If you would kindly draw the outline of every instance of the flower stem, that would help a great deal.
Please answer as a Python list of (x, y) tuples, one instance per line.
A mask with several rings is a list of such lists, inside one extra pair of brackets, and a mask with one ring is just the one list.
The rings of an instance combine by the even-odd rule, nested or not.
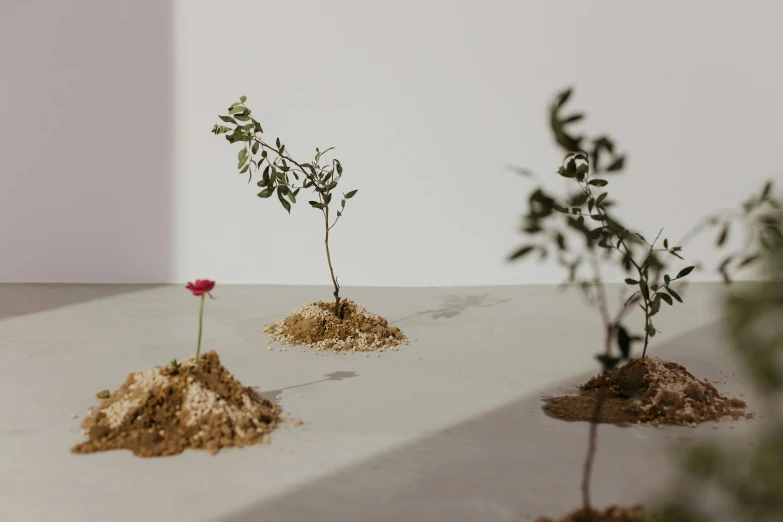
[(198, 334), (197, 349), (195, 359), (195, 363), (198, 364), (199, 357), (202, 337), (203, 321), (203, 313), (205, 297), (203, 294), (201, 298), (199, 317), (199, 327)]

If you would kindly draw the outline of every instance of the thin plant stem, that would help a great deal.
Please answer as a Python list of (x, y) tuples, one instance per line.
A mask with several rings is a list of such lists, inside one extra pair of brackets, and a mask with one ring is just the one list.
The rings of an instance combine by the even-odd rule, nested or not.
[(330, 229), (329, 224), (329, 209), (327, 204), (324, 212), (325, 224), (325, 246), (327, 259), (331, 277), (334, 286), (335, 308), (335, 315), (342, 320), (343, 316), (340, 306), (340, 297), (339, 292), (340, 288), (333, 270), (329, 245), (329, 233)]
[(195, 363), (198, 364), (200, 352), (202, 336), (203, 324), (203, 314), (205, 297), (202, 293), (200, 305), (199, 322), (197, 349), (195, 359)]
[(340, 304), (341, 299), (339, 295), (340, 286), (335, 275), (332, 264), (329, 245), (329, 233), (331, 229), (336, 223), (339, 216), (331, 226), (329, 223), (329, 204), (324, 192), (319, 186), (318, 179), (306, 170), (307, 169), (288, 155), (282, 153), (276, 148), (269, 145), (259, 138), (254, 137), (253, 140), (261, 145), (260, 146), (275, 153), (281, 158), (295, 165), (299, 170), (313, 185), (319, 197), (319, 201), (324, 207), (321, 209), (325, 220), (325, 246), (328, 265), (332, 282), (334, 287), (335, 307), (334, 314), (342, 320), (343, 316)]
[(607, 390), (602, 388), (599, 393), (590, 423), (589, 433), (588, 452), (584, 464), (582, 483), (582, 496), (584, 511), (592, 520), (592, 510), (590, 498), (590, 483), (593, 464), (597, 450), (597, 431), (601, 413), (603, 406), (608, 394)]

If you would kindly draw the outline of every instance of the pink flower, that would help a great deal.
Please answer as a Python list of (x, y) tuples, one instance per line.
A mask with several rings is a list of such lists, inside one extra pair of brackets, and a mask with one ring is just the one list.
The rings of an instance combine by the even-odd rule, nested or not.
[(190, 290), (194, 296), (202, 296), (206, 293), (208, 294), (215, 286), (215, 281), (207, 280), (200, 280), (196, 279), (195, 283), (187, 283), (186, 289)]

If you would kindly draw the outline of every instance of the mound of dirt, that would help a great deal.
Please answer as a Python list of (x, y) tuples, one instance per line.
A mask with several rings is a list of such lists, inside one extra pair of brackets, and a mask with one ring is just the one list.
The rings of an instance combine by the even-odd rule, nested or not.
[(305, 345), (318, 350), (361, 352), (396, 350), (398, 345), (407, 344), (407, 340), (399, 328), (389, 325), (386, 318), (373, 314), (350, 300), (343, 300), (344, 315), (341, 320), (334, 315), (334, 303), (319, 302), (306, 304), (293, 312), (283, 320), (264, 327), (264, 331), (273, 340), (285, 345)]
[(535, 522), (646, 522), (648, 519), (643, 508), (639, 506), (628, 508), (612, 506), (602, 511), (593, 509), (589, 513), (582, 508), (562, 518), (557, 520), (545, 517), (538, 518)]
[(226, 447), (239, 447), (260, 443), (278, 424), (280, 412), (276, 406), (236, 380), (221, 364), (214, 350), (200, 356), (197, 366), (193, 357), (176, 365), (158, 366), (143, 372), (130, 374), (122, 386), (103, 400), (97, 408), (93, 408), (82, 423), (82, 433), (90, 439), (72, 448), (73, 453), (88, 453), (118, 449), (128, 449), (140, 457), (166, 456), (180, 453), (189, 448), (206, 450), (213, 454)]
[(697, 379), (681, 365), (651, 357), (633, 359), (612, 372), (594, 377), (580, 387), (581, 395), (550, 398), (546, 402), (545, 409), (550, 415), (564, 420), (579, 421), (590, 421), (598, 393), (607, 390), (611, 394), (602, 411), (601, 422), (610, 423), (626, 423), (630, 422), (654, 425), (676, 425), (693, 427), (702, 422), (718, 420), (725, 417), (736, 419), (743, 417), (750, 418), (752, 414), (743, 411), (746, 406), (744, 401), (724, 396), (706, 379)]

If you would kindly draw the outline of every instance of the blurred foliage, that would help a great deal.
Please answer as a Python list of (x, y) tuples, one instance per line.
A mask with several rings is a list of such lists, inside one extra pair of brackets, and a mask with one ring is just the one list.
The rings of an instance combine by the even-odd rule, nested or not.
[[(622, 173), (628, 163), (626, 155), (619, 152), (615, 141), (607, 135), (590, 136), (573, 131), (573, 127), (586, 119), (584, 113), (567, 113), (566, 106), (574, 93), (568, 88), (556, 96), (549, 109), (549, 119), (553, 137), (565, 154), (563, 162), (555, 174), (572, 182), (565, 194), (557, 194), (545, 188), (543, 183), (537, 183), (528, 196), (528, 209), (521, 228), (528, 241), (517, 248), (508, 258), (514, 260), (535, 256), (542, 260), (553, 258), (568, 274), (563, 284), (579, 286), (590, 304), (597, 307), (601, 313), (606, 327), (614, 332), (624, 329), (630, 340), (643, 340), (643, 357), (651, 338), (660, 333), (654, 323), (664, 304), (671, 307), (683, 301), (683, 279), (698, 267), (698, 263), (675, 271), (671, 265), (682, 257), (684, 243), (705, 232), (717, 229), (716, 247), (724, 248), (732, 231), (745, 224), (745, 244), (741, 251), (730, 253), (721, 260), (717, 270), (728, 283), (734, 271), (757, 264), (761, 255), (781, 234), (779, 225), (768, 218), (767, 210), (780, 208), (780, 204), (772, 197), (772, 182), (767, 182), (759, 193), (742, 202), (740, 210), (717, 213), (701, 221), (676, 244), (663, 235), (662, 229), (651, 242), (642, 234), (625, 226), (613, 211), (617, 203), (607, 190), (611, 177)], [(626, 273), (625, 282), (630, 287), (619, 310), (610, 311), (601, 274), (602, 266), (619, 268)], [(639, 335), (628, 334), (629, 328), (619, 325), (625, 314), (636, 305), (644, 312), (644, 324)], [(612, 367), (620, 361), (609, 355), (606, 347), (601, 362)], [(530, 178), (538, 177), (528, 169), (516, 168), (517, 173)]]
[[(700, 442), (680, 452), (679, 457), (680, 469), (677, 477), (655, 508), (654, 518), (662, 522), (783, 522), (783, 409), (781, 403), (783, 390), (783, 243), (779, 235), (773, 234), (758, 257), (767, 281), (763, 283), (748, 283), (734, 289), (725, 299), (726, 328), (732, 339), (733, 352), (742, 364), (762, 402), (753, 408), (761, 414), (753, 434), (746, 440), (727, 442), (710, 441)], [(783, 223), (783, 214), (766, 214), (767, 222), (778, 231)]]

